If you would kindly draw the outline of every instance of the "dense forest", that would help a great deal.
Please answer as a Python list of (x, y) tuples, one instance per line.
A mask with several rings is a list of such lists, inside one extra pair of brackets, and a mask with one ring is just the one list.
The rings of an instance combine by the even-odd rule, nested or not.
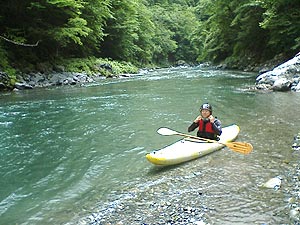
[(260, 63), (273, 58), (277, 55), (290, 57), (300, 50), (300, 0), (294, 0), (140, 0), (10, 0), (0, 2), (0, 71), (4, 71), (14, 78), (16, 71), (37, 71), (43, 66), (50, 67), (68, 60), (79, 60), (83, 63), (100, 58), (133, 63), (132, 64), (139, 67), (154, 65), (170, 65), (180, 60), (195, 63), (210, 61), (216, 63), (227, 63), (233, 65), (244, 65)]

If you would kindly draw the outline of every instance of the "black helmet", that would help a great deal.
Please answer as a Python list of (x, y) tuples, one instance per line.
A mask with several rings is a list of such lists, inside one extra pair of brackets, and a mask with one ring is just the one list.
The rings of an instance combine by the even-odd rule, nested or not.
[(212, 106), (210, 104), (206, 103), (205, 102), (202, 106), (201, 104), (200, 111), (202, 111), (204, 109), (209, 110), (212, 114)]

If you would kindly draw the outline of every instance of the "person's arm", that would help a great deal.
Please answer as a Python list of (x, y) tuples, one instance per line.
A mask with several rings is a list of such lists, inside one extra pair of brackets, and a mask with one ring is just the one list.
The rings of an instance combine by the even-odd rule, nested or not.
[(188, 132), (192, 132), (193, 131), (198, 127), (198, 123), (193, 122), (188, 128)]
[(213, 129), (216, 133), (217, 135), (221, 135), (222, 131), (222, 128), (220, 120), (216, 119), (215, 118), (213, 124), (212, 122), (213, 126)]
[(188, 128), (188, 132), (191, 132), (195, 130), (199, 125), (199, 121), (201, 118), (201, 116), (198, 116)]

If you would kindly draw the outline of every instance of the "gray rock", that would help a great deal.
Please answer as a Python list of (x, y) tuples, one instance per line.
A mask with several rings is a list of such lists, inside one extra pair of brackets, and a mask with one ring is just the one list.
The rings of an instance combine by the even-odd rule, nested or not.
[(276, 80), (275, 81), (273, 84), (272, 90), (273, 89), (275, 91), (288, 91), (290, 90), (291, 82), (291, 81), (284, 77), (282, 78), (280, 78)]
[(300, 79), (298, 78), (296, 82), (292, 84), (291, 90), (296, 92), (300, 92), (300, 81), (299, 83)]
[(6, 89), (6, 85), (4, 83), (0, 82), (0, 90), (5, 90)]
[(32, 86), (26, 83), (15, 83), (15, 88), (19, 89), (18, 90), (30, 89), (34, 88)]
[(267, 72), (260, 75), (256, 78), (256, 88), (259, 89), (278, 91), (288, 91), (290, 90), (295, 91), (299, 91), (299, 87), (300, 67), (300, 54), (298, 53), (295, 57), (284, 63), (276, 67), (272, 70)]

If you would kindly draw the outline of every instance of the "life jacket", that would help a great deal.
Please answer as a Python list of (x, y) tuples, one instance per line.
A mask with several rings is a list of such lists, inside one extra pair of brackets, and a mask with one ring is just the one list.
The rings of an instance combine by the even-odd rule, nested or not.
[(206, 138), (210, 139), (215, 140), (217, 139), (217, 135), (213, 129), (213, 124), (209, 121), (205, 121), (202, 119), (200, 120), (199, 121), (199, 129), (197, 133), (197, 136), (200, 137)]

